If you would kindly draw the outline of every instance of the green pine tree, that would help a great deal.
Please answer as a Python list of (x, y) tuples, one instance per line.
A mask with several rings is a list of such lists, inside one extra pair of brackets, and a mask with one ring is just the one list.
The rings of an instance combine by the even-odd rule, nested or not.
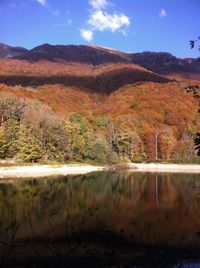
[(27, 128), (23, 126), (21, 126), (19, 134), (19, 138), (17, 143), (18, 149), (19, 150), (18, 153), (17, 157), (25, 162), (36, 162), (40, 160), (42, 156), (42, 153), (39, 141), (32, 133), (32, 129), (31, 128)]
[(4, 149), (5, 155), (7, 158), (11, 158), (15, 157), (18, 152), (17, 142), (19, 135), (20, 127), (20, 123), (17, 118), (13, 117), (12, 117), (5, 123), (3, 128), (4, 130), (4, 140), (5, 138)]
[(6, 157), (6, 144), (5, 135), (3, 127), (0, 127), (0, 159), (5, 159)]

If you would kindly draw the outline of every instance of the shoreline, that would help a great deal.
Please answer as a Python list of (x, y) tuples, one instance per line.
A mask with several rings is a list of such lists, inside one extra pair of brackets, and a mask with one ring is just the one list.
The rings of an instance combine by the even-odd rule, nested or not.
[(34, 177), (32, 178), (40, 177), (44, 177), (58, 175), (74, 175), (85, 174), (87, 173), (101, 171), (106, 170), (105, 166), (82, 165), (71, 165), (67, 164), (69, 165), (57, 165), (59, 166), (51, 165), (42, 165), (18, 166), (0, 167), (0, 179), (13, 178), (27, 178)]
[(18, 166), (0, 167), (0, 179), (27, 178), (34, 177), (32, 178), (40, 177), (44, 177), (58, 175), (75, 175), (86, 174), (92, 172), (105, 171), (109, 171), (126, 170), (132, 172), (146, 172), (169, 173), (189, 173), (200, 174), (200, 165), (196, 164), (172, 164), (150, 163), (130, 163), (121, 166), (119, 165), (114, 165), (110, 166), (104, 165), (105, 166), (91, 165), (68, 164), (66, 165), (36, 165)]
[(155, 173), (153, 172), (164, 173), (181, 173), (196, 174), (200, 174), (200, 164), (171, 164), (165, 163), (167, 164), (161, 163), (130, 163), (128, 165), (130, 169), (135, 168), (134, 172), (150, 172)]

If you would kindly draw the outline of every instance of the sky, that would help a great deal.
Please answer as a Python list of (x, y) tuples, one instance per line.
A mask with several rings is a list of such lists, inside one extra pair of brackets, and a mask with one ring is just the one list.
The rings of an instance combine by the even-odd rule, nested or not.
[(161, 52), (159, 51), (169, 52), (178, 57), (199, 57), (200, 53), (197, 48), (192, 50), (189, 48), (189, 40), (197, 39), (200, 34), (200, 0), (0, 0), (0, 43), (4, 43), (13, 46), (21, 46), (29, 49), (45, 43), (66, 45), (71, 44), (94, 44), (109, 47), (128, 52), (135, 52), (150, 51)]

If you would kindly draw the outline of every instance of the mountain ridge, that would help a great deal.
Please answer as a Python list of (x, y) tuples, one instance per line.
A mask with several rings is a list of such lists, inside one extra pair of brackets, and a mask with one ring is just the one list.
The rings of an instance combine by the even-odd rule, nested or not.
[(18, 47), (14, 48), (4, 44), (0, 44), (0, 57), (2, 61), (3, 59), (10, 60), (17, 60), (26, 61), (33, 63), (44, 61), (67, 64), (71, 63), (88, 64), (95, 68), (101, 65), (112, 63), (120, 63), (135, 64), (161, 76), (167, 76), (167, 78), (176, 79), (183, 79), (191, 76), (196, 80), (200, 80), (200, 62), (194, 58), (178, 58), (167, 52), (152, 52), (148, 51), (137, 53), (125, 52), (110, 48), (96, 45), (51, 45), (46, 43), (29, 50)]
[(29, 51), (25, 48), (21, 47), (13, 47), (3, 43), (0, 43), (0, 59), (7, 59), (17, 56), (21, 55), (27, 52)]

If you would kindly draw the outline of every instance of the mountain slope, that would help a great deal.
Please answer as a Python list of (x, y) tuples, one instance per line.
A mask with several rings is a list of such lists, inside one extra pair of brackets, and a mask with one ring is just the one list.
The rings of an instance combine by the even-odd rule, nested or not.
[(7, 58), (7, 59), (19, 56), (24, 54), (29, 51), (28, 50), (22, 47), (12, 47), (5, 44), (0, 43), (0, 59), (4, 59)]
[(125, 63), (129, 64), (133, 63), (160, 75), (175, 79), (187, 80), (189, 79), (200, 80), (200, 63), (197, 59), (187, 58), (183, 59), (177, 58), (169, 53), (163, 52), (154, 52), (132, 53), (128, 53), (101, 46), (93, 45), (87, 46), (81, 45), (77, 46), (73, 45), (56, 45), (44, 44), (29, 50), (19, 47), (15, 48), (4, 44), (0, 44), (0, 58), (3, 59), (13, 58), (24, 61), (27, 61), (31, 63), (35, 63), (43, 61), (58, 63), (71, 64), (71, 63), (88, 64), (95, 68), (96, 68), (100, 65), (104, 65), (110, 63)]
[[(38, 133), (46, 132), (46, 126), (50, 128), (48, 135), (53, 131), (57, 139), (52, 143), (53, 147), (58, 145), (62, 135), (66, 142), (67, 137), (64, 129), (56, 128), (60, 124), (70, 123), (71, 115), (74, 120), (72, 126), (79, 137), (74, 140), (78, 156), (72, 160), (85, 159), (84, 148), (90, 148), (95, 140), (99, 142), (100, 139), (112, 146), (112, 150), (121, 157), (123, 152), (124, 157), (133, 160), (142, 159), (155, 160), (155, 133), (159, 132), (158, 147), (160, 158), (166, 160), (172, 159), (191, 160), (195, 155), (195, 150), (192, 135), (199, 130), (198, 107), (198, 101), (190, 94), (185, 92), (185, 88), (189, 85), (194, 85), (193, 81), (184, 81), (178, 82), (167, 77), (176, 73), (189, 75), (191, 71), (197, 74), (198, 67), (187, 67), (194, 61), (186, 60), (180, 60), (168, 54), (146, 54), (141, 58), (136, 54), (123, 53), (102, 47), (76, 46), (57, 46), (43, 45), (19, 56), (7, 59), (1, 59), (0, 70), (0, 97), (2, 108), (13, 104), (17, 106), (21, 102), (29, 104), (20, 115), (21, 128), (25, 125), (27, 131), (31, 128), (35, 129), (38, 140)], [(133, 63), (135, 59), (141, 65)], [(61, 159), (69, 159), (68, 155)], [(49, 157), (53, 154), (50, 150)], [(60, 146), (56, 150), (61, 151)], [(180, 65), (181, 61), (185, 64)]]
[(130, 54), (131, 60), (132, 62), (159, 74), (164, 75), (172, 75), (172, 77), (186, 79), (195, 79), (200, 80), (200, 62), (196, 59), (181, 59), (177, 58), (171, 54), (170, 53), (158, 52), (157, 53), (153, 52), (145, 52), (141, 53)]
[(179, 59), (169, 53), (163, 52), (154, 52), (132, 53), (128, 53), (105, 47), (94, 45), (86, 46), (82, 45), (78, 46), (72, 45), (56, 45), (44, 44), (34, 48), (29, 51), (23, 48), (13, 48), (4, 44), (0, 44), (0, 58), (4, 59), (7, 58), (13, 58), (24, 61), (27, 61), (31, 63), (35, 63), (43, 61), (67, 64), (75, 63), (82, 64), (89, 64), (95, 69), (100, 65), (104, 65), (110, 63), (119, 63), (136, 64), (162, 76), (166, 76), (171, 79), (186, 80), (200, 80), (200, 62), (196, 59), (187, 58), (185, 59)]
[(93, 65), (70, 62), (54, 62), (50, 61), (28, 62), (24, 60), (14, 59), (12, 60), (3, 60), (0, 66), (0, 82), (9, 85), (35, 86), (35, 87), (47, 84), (55, 85), (56, 84), (61, 84), (65, 86), (76, 87), (92, 91), (106, 93), (110, 93), (127, 84), (138, 82), (150, 81), (154, 82), (165, 83), (170, 81), (170, 79), (166, 78), (147, 70), (144, 68), (134, 64), (120, 63), (108, 63), (104, 65), (100, 65), (94, 69)]
[(32, 62), (36, 62), (38, 61), (45, 60), (55, 62), (72, 62), (85, 63), (90, 64), (94, 66), (107, 63), (126, 62), (126, 60), (121, 57), (122, 56), (116, 54), (112, 54), (107, 51), (103, 51), (98, 49), (92, 48), (94, 47), (79, 45), (81, 46), (69, 45), (66, 46), (62, 45), (54, 45), (44, 44), (42, 45), (34, 48), (27, 53), (16, 58), (20, 59), (25, 60)]

